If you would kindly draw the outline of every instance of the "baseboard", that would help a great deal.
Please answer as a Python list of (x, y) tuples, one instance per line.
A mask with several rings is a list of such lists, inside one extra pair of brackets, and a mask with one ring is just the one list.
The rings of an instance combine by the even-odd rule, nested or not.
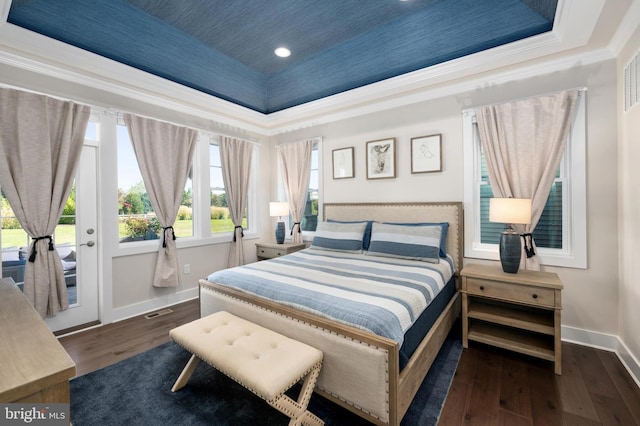
[(562, 326), (562, 340), (573, 343), (605, 350), (609, 351), (616, 352), (619, 340), (617, 336), (609, 334), (587, 330), (566, 326)]
[(619, 341), (618, 349), (616, 352), (622, 363), (629, 372), (638, 387), (640, 387), (640, 361), (630, 352), (625, 344), (621, 341)]
[(111, 316), (111, 322), (116, 322), (152, 312), (173, 305), (199, 297), (199, 288), (196, 287), (166, 296), (160, 297), (135, 304), (130, 305), (113, 310)]
[(570, 327), (566, 326), (562, 326), (562, 340), (568, 342), (582, 345), (613, 352), (617, 355), (623, 365), (627, 370), (638, 387), (640, 388), (640, 363), (637, 357), (629, 351), (626, 345), (622, 342), (618, 336), (604, 333)]

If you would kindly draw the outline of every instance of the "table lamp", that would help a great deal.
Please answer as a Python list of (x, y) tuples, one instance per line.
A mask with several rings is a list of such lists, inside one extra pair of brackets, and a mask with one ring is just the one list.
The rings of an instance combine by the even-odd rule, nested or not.
[(276, 223), (275, 234), (276, 244), (283, 244), (285, 236), (285, 225), (283, 220), (283, 216), (289, 216), (289, 204), (286, 202), (270, 202), (270, 217), (278, 217), (278, 221)]
[(491, 198), (489, 209), (489, 221), (494, 222), (505, 223), (508, 225), (501, 235), (499, 247), (501, 265), (505, 273), (517, 273), (521, 259), (522, 247), (519, 234), (515, 230), (512, 225), (515, 224), (530, 224), (531, 220), (531, 200), (520, 198)]

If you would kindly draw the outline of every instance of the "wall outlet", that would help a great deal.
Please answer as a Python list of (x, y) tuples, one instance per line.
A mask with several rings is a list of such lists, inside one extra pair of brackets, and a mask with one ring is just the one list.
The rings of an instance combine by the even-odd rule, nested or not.
[(183, 273), (185, 274), (189, 274), (190, 272), (190, 264), (185, 264), (183, 268)]

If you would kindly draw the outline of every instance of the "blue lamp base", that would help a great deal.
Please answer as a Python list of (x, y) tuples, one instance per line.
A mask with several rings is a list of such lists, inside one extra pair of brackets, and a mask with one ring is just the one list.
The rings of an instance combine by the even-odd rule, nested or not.
[(501, 235), (499, 248), (501, 265), (504, 272), (513, 274), (517, 273), (520, 264), (522, 247), (520, 235), (516, 233), (513, 229), (506, 229)]
[(276, 243), (278, 244), (282, 244), (284, 243), (285, 235), (285, 226), (283, 221), (278, 221), (276, 224), (275, 235)]

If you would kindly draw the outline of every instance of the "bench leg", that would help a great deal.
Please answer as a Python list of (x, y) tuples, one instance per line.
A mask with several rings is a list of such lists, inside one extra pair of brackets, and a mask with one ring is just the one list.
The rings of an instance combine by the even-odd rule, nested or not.
[(297, 402), (293, 400), (284, 394), (280, 395), (276, 400), (269, 404), (291, 418), (288, 426), (298, 426), (302, 425), (311, 426), (323, 426), (325, 422), (307, 410), (307, 407), (314, 389), (321, 368), (321, 364), (317, 364), (307, 375), (303, 383)]
[(176, 392), (185, 386), (189, 380), (195, 369), (199, 363), (200, 359), (196, 355), (192, 355), (190, 359), (181, 373), (171, 390), (172, 392)]

